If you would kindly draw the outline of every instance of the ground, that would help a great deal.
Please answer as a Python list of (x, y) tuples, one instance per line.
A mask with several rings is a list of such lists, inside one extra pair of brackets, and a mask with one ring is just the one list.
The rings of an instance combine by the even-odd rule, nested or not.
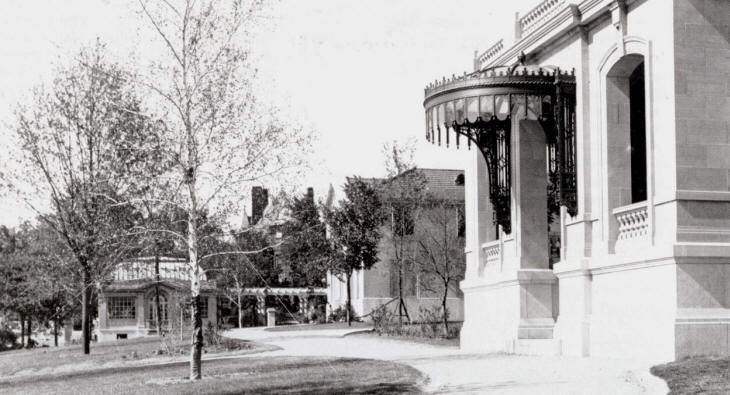
[(651, 372), (667, 381), (671, 394), (726, 394), (730, 393), (730, 358), (708, 357), (696, 357), (687, 359), (653, 367)]
[(426, 375), (428, 382), (422, 389), (427, 392), (447, 393), (552, 394), (663, 394), (668, 391), (665, 382), (649, 373), (650, 364), (640, 361), (570, 357), (537, 357), (494, 354), (466, 354), (454, 346), (439, 346), (399, 340), (386, 337), (352, 335), (362, 329), (290, 330), (272, 333), (260, 328), (231, 329), (226, 335), (241, 339), (246, 339), (275, 346), (280, 349), (262, 354), (270, 356), (325, 356), (345, 358), (374, 358), (411, 366)]
[[(203, 364), (204, 380), (191, 384), (187, 379), (189, 368), (186, 354), (158, 355), (159, 350), (165, 347), (158, 338), (146, 338), (92, 345), (92, 355), (84, 356), (79, 347), (69, 347), (13, 351), (0, 354), (0, 394), (36, 394), (57, 393), (62, 394), (107, 393), (111, 394), (248, 393), (292, 394), (309, 393), (417, 393), (426, 378), (414, 368), (392, 362), (354, 358), (316, 357), (277, 357), (245, 358), (241, 357), (276, 349), (276, 346), (232, 340), (236, 344), (246, 345), (237, 350), (205, 354)], [(177, 345), (186, 346), (184, 341)]]
[(204, 379), (200, 382), (187, 382), (188, 366), (185, 355), (158, 356), (153, 352), (160, 345), (146, 341), (128, 341), (92, 347), (93, 355), (84, 357), (77, 348), (22, 350), (0, 354), (0, 393), (69, 393), (270, 393), (434, 393), (565, 394), (644, 394), (665, 393), (669, 390), (663, 381), (649, 373), (649, 364), (638, 361), (561, 357), (534, 357), (497, 354), (466, 354), (454, 346), (434, 345), (358, 333), (367, 332), (369, 327), (321, 326), (293, 326), (272, 331), (265, 328), (249, 328), (230, 330), (226, 335), (239, 340), (245, 339), (250, 348), (223, 354), (204, 354)]

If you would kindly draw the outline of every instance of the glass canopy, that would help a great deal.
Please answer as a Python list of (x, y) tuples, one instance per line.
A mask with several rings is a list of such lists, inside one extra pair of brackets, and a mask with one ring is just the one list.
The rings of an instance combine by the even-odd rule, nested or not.
[(523, 119), (540, 121), (547, 136), (551, 175), (549, 179), (558, 181), (550, 190), (557, 194), (556, 198), (574, 216), (576, 211), (575, 186), (575, 116), (574, 112), (575, 78), (573, 72), (569, 73), (553, 67), (517, 66), (513, 67), (497, 67), (431, 83), (425, 89), (426, 137), (431, 143), (461, 146), (461, 138), (466, 138), (469, 148), (473, 143), (479, 148), (487, 162), (490, 186), (490, 198), (495, 211), (495, 221), (508, 234), (511, 230), (510, 208), (511, 202), (511, 130), (513, 123)]

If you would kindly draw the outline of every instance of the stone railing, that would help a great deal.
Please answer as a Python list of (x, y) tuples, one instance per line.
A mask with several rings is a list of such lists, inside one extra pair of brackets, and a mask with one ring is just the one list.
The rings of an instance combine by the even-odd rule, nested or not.
[(560, 10), (562, 5), (566, 4), (566, 0), (545, 0), (532, 9), (519, 19), (519, 27), (521, 32), (520, 36), (523, 37), (536, 29), (552, 16)]
[(477, 57), (480, 67), (486, 63), (495, 56), (499, 54), (504, 48), (504, 40), (500, 38), (500, 40), (490, 47), (480, 55)]
[(497, 269), (501, 266), (502, 256), (502, 246), (500, 240), (493, 241), (482, 244), (482, 249), (484, 258), (483, 265), (486, 268), (490, 268)]
[(649, 227), (648, 208), (646, 202), (641, 202), (617, 208), (612, 211), (618, 223), (618, 233), (617, 240), (626, 240), (638, 238), (646, 236), (649, 234)]

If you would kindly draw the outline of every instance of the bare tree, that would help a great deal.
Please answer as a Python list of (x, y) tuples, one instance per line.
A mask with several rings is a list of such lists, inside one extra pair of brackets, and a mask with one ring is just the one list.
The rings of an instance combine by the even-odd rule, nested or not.
[(412, 268), (414, 260), (413, 236), (415, 227), (421, 212), (421, 206), (424, 202), (426, 181), (425, 177), (415, 166), (414, 162), (415, 142), (411, 140), (403, 143), (395, 141), (384, 144), (383, 151), (388, 178), (379, 187), (386, 226), (383, 233), (383, 237), (392, 258), (389, 263), (392, 270), (396, 275), (399, 323), (402, 324), (403, 315), (410, 321), (410, 317), (404, 300), (405, 276)]
[(443, 199), (430, 198), (423, 208), (418, 227), (415, 232), (414, 239), (418, 246), (418, 253), (416, 257), (419, 285), (426, 290), (440, 294), (443, 320), (445, 335), (448, 335), (448, 317), (447, 300), (450, 292), (459, 292), (457, 286), (459, 281), (464, 278), (465, 265), (464, 246), (464, 238), (460, 229), (463, 212), (463, 202), (451, 201)]
[(201, 255), (199, 249), (199, 231), (203, 224), (199, 214), (203, 211), (214, 212), (219, 219), (237, 212), (241, 192), (248, 183), (263, 179), (283, 179), (301, 166), (311, 139), (301, 130), (284, 125), (272, 112), (264, 110), (254, 99), (251, 87), (254, 73), (249, 61), (249, 50), (246, 46), (264, 1), (160, 0), (139, 0), (141, 12), (152, 33), (157, 37), (161, 55), (148, 67), (149, 75), (143, 84), (150, 92), (158, 108), (165, 109), (167, 130), (163, 137), (170, 158), (174, 161), (174, 168), (168, 175), (176, 193), (169, 197), (168, 203), (185, 211), (187, 224), (185, 233), (176, 232), (176, 237), (186, 245), (190, 266), (193, 330), (190, 366), (190, 379), (200, 379), (203, 338), (200, 310), (200, 282), (204, 272), (202, 262), (214, 256), (225, 254), (247, 254), (251, 251), (227, 251)]

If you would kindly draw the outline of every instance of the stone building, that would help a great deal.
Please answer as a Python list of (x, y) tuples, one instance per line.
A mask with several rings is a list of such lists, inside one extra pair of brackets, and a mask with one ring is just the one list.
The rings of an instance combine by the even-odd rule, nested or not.
[[(182, 321), (186, 326), (190, 319), (190, 283), (188, 279), (188, 265), (185, 259), (162, 257), (159, 264), (159, 284), (156, 280), (154, 257), (146, 257), (118, 264), (107, 282), (101, 285), (98, 300), (98, 325), (96, 329), (98, 341), (104, 341), (140, 337), (157, 333), (157, 320), (156, 297), (159, 288), (161, 326), (163, 331), (179, 330)], [(217, 294), (214, 282), (203, 279), (201, 283), (201, 313), (203, 320), (203, 328), (207, 327), (209, 321), (217, 326)]]
[[(351, 279), (351, 294), (353, 311), (359, 316), (367, 315), (374, 309), (386, 303), (393, 312), (398, 311), (398, 301), (393, 299), (398, 297), (397, 273), (392, 264), (392, 247), (385, 238), (381, 238), (378, 253), (379, 260), (371, 269), (354, 272)], [(425, 192), (439, 201), (454, 203), (454, 222), (463, 221), (464, 194), (463, 171), (447, 169), (418, 169), (425, 178)], [(441, 305), (440, 295), (423, 287), (416, 271), (409, 271), (404, 274), (404, 303), (411, 319), (418, 319), (420, 308), (432, 308)], [(330, 309), (346, 305), (347, 299), (346, 283), (328, 272), (327, 279), (327, 299)], [(455, 286), (449, 292), (447, 299), (447, 307), (451, 321), (459, 321), (463, 320), (463, 301), (461, 291)], [(366, 179), (369, 183), (378, 184), (388, 181), (384, 179)], [(414, 228), (419, 226), (418, 218), (415, 218)], [(463, 226), (458, 236), (463, 240)], [(383, 226), (391, 226), (388, 222)]]
[[(474, 58), (474, 71), (429, 83), (425, 90), (426, 136), (432, 143), (470, 149), (470, 165), (466, 170), (467, 273), (462, 285), (466, 315), (460, 343), (465, 350), (644, 358), (661, 362), (698, 354), (728, 354), (730, 330), (730, 156), (730, 1), (722, 0), (544, 0), (516, 19), (513, 38), (499, 41)], [(559, 251), (558, 260), (550, 265), (550, 244)], [(550, 242), (549, 229), (556, 229), (557, 236)]]

